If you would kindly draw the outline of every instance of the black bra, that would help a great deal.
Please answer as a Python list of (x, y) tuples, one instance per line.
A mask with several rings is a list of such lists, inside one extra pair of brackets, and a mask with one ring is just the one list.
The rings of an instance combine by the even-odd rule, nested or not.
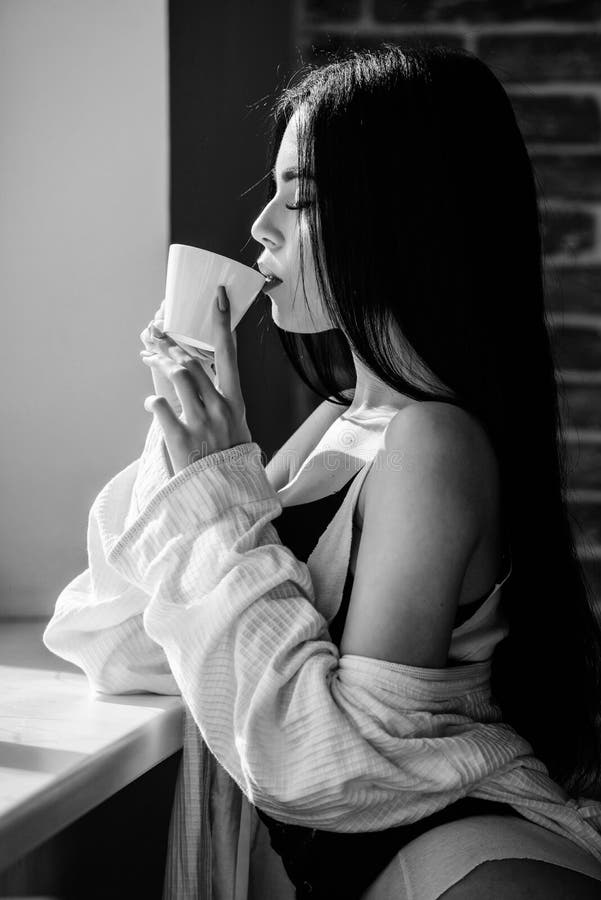
[(512, 568), (511, 555), (506, 549), (503, 554), (501, 562), (501, 578), (484, 594), (480, 598), (458, 607), (457, 614), (454, 623), (454, 628), (457, 628), (471, 617), (481, 605), (483, 605), (497, 587), (502, 584), (511, 572)]

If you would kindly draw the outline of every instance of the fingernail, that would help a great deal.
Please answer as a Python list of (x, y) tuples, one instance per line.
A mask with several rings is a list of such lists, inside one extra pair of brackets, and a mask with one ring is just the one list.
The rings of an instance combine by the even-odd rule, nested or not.
[(219, 309), (223, 312), (227, 311), (229, 306), (229, 302), (224, 286), (220, 285), (218, 294), (217, 299)]

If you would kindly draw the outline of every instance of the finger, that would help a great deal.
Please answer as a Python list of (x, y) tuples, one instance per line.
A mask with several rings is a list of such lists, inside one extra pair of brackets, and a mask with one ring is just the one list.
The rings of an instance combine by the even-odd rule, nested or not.
[[(175, 359), (183, 364), (194, 358), (199, 358), (203, 364), (207, 363), (212, 363), (214, 359), (214, 351), (209, 351), (175, 341), (170, 336), (159, 330), (155, 327), (154, 332), (156, 346), (160, 352), (164, 353)], [(176, 354), (180, 351), (180, 355)]]
[(156, 321), (152, 321), (154, 322), (150, 323), (149, 330), (153, 340), (160, 341), (158, 340), (163, 340), (167, 337)]
[[(218, 410), (223, 399), (223, 395), (217, 389), (216, 384), (217, 378), (214, 363), (215, 355), (214, 351), (206, 351), (194, 349), (202, 357), (192, 356), (166, 334), (154, 342), (159, 356), (176, 362), (187, 367), (192, 374), (197, 376), (198, 391), (204, 404), (212, 410)], [(213, 377), (207, 373), (207, 364), (212, 369)], [(194, 367), (190, 368), (190, 363), (195, 363)]]
[(169, 356), (155, 352), (147, 352), (141, 351), (139, 355), (142, 362), (146, 365), (160, 371), (163, 376), (171, 380), (174, 370), (178, 365)]
[(165, 300), (164, 298), (158, 309), (155, 313), (153, 317), (152, 322), (161, 329), (162, 329), (164, 323), (165, 315)]
[(171, 354), (172, 349), (180, 351), (182, 355), (181, 358), (187, 360), (191, 358), (204, 358), (207, 352), (183, 342), (175, 341), (168, 336), (166, 338), (166, 350)]
[(140, 351), (140, 357), (142, 362), (148, 365), (156, 367), (161, 370), (166, 377), (172, 379), (176, 369), (182, 368), (182, 364), (175, 360), (169, 355), (165, 353), (149, 352)]
[(211, 378), (205, 367), (208, 364), (196, 358), (192, 358), (185, 366), (194, 378), (197, 386), (198, 391), (202, 397), (205, 407), (211, 412), (221, 411), (224, 401), (224, 396), (221, 391), (216, 388), (216, 379)]
[(144, 399), (144, 408), (155, 416), (163, 430), (168, 448), (171, 441), (183, 435), (185, 432), (184, 426), (171, 407), (168, 401), (163, 397), (154, 395), (150, 395)]
[[(162, 367), (158, 363), (158, 355), (154, 352), (140, 351), (140, 359), (151, 372), (155, 395), (165, 397), (179, 417), (182, 412), (181, 402), (176, 392), (173, 384), (164, 372)], [(157, 363), (152, 365), (153, 361)]]
[(168, 340), (161, 343), (160, 345), (162, 350), (168, 358), (182, 365), (189, 363), (194, 357), (189, 353), (174, 342)]
[(142, 343), (147, 350), (151, 349), (153, 342), (152, 334), (150, 330), (150, 325), (148, 325), (139, 333), (139, 338)]
[(168, 355), (177, 362), (186, 365), (191, 359), (195, 359), (199, 361), (214, 385), (215, 378), (215, 371), (213, 363), (214, 356), (213, 352), (203, 351), (193, 347), (193, 352), (185, 351), (182, 354), (181, 349), (177, 344), (168, 348)]
[(190, 358), (169, 336), (161, 332), (157, 332), (160, 336), (154, 338), (153, 343), (157, 353), (169, 359), (173, 358), (170, 351), (175, 348), (179, 348), (183, 356), (177, 361), (183, 361)]
[(181, 402), (185, 423), (191, 425), (206, 422), (206, 413), (204, 399), (199, 393), (197, 383), (194, 376), (188, 368), (177, 365), (172, 368), (170, 377), (176, 392)]
[(155, 343), (156, 339), (152, 330), (152, 323), (149, 323), (143, 330), (140, 334), (139, 337), (146, 351), (151, 352), (155, 352)]
[(154, 319), (152, 319), (139, 335), (141, 342), (148, 348), (150, 348), (155, 340), (163, 336), (162, 326), (164, 322), (163, 318), (155, 315)]
[[(217, 340), (215, 351), (215, 361), (216, 375), (219, 382), (220, 389), (224, 396), (231, 400), (237, 401), (242, 399), (242, 395), (237, 358), (237, 341), (231, 329), (231, 316), (229, 300), (225, 287), (221, 284), (218, 289), (219, 293), (215, 303), (216, 316), (218, 321)], [(220, 297), (226, 300), (226, 307), (224, 311), (220, 310), (217, 301)]]
[[(167, 354), (154, 354), (146, 355), (140, 354), (143, 363), (161, 372), (170, 382), (182, 408), (184, 422), (189, 425), (200, 423), (206, 422), (206, 389), (204, 394), (198, 379), (188, 366), (175, 361)], [(205, 374), (211, 388), (214, 386)], [(195, 361), (188, 358), (188, 364)], [(181, 354), (186, 355), (180, 350)]]

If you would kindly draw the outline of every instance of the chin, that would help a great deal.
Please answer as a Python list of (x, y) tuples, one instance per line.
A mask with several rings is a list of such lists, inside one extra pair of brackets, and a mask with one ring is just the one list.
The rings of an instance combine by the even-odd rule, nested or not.
[(323, 330), (327, 330), (333, 326), (326, 326), (322, 329), (314, 327), (312, 323), (305, 321), (299, 321), (293, 317), (285, 315), (281, 307), (271, 297), (271, 307), (272, 319), (281, 329), (292, 333), (303, 334), (311, 334), (318, 333)]
[(282, 321), (281, 311), (277, 304), (271, 297), (271, 310), (272, 320), (281, 328), (288, 331)]
[(293, 333), (298, 332), (298, 329), (294, 327), (294, 323), (291, 323), (286, 317), (281, 315), (281, 312), (276, 304), (272, 304), (272, 320), (282, 330)]
[(283, 316), (281, 310), (276, 303), (272, 301), (272, 305), (271, 309), (272, 315), (272, 319), (277, 326), (284, 331), (293, 332), (298, 332), (298, 328), (292, 327), (295, 323), (292, 323)]

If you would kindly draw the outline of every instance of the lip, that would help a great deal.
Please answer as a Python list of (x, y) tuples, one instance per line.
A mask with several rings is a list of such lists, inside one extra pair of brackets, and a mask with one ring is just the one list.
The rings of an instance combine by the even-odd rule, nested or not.
[(265, 277), (271, 277), (276, 278), (279, 284), (282, 280), (275, 273), (267, 267), (263, 265), (259, 262), (257, 262), (257, 267), (260, 273)]
[(262, 290), (264, 292), (268, 292), (275, 289), (283, 283), (281, 279), (279, 279), (274, 275), (275, 280), (271, 283), (267, 282), (263, 285)]

